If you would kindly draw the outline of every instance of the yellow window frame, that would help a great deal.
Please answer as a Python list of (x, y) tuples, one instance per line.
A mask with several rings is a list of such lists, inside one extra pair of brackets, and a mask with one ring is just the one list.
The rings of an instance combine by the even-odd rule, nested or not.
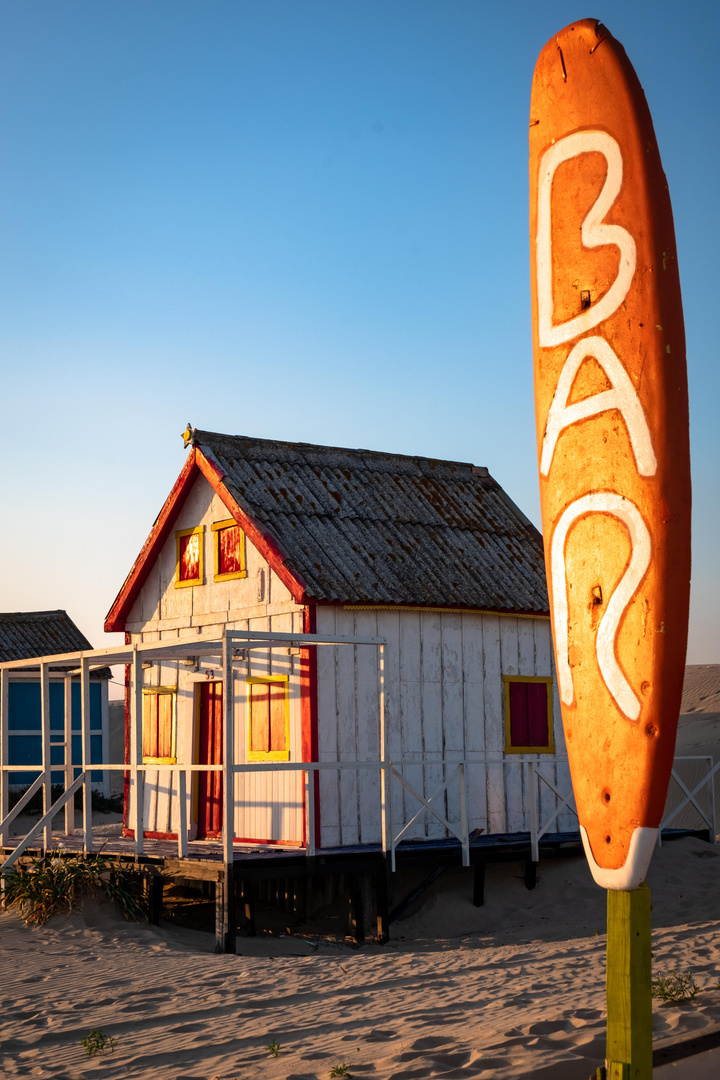
[(246, 725), (247, 733), (247, 761), (288, 761), (290, 757), (290, 719), (289, 696), (289, 678), (285, 676), (273, 676), (255, 677), (247, 676), (245, 680), (247, 685), (260, 684), (281, 683), (285, 684), (285, 740), (287, 749), (283, 751), (252, 751), (251, 746), (251, 694), (247, 693), (246, 711), (247, 721)]
[[(204, 584), (204, 547), (203, 538), (204, 529), (202, 525), (198, 527), (176, 531), (175, 533), (176, 547), (176, 563), (175, 588), (182, 588), (195, 586)], [(180, 554), (181, 540), (196, 533), (199, 537), (198, 577), (184, 581), (180, 580), (180, 572), (181, 558)]]
[[(504, 753), (509, 754), (539, 753), (550, 754), (555, 754), (554, 735), (554, 727), (552, 703), (553, 691), (553, 679), (549, 676), (526, 676), (502, 675), (504, 687), (505, 739)], [(514, 683), (542, 683), (546, 684), (547, 700), (548, 744), (543, 746), (516, 746), (512, 744), (510, 697), (510, 685)]]
[[(143, 700), (146, 696), (167, 695), (171, 697), (171, 757), (152, 757), (143, 755), (142, 760), (143, 764), (175, 764), (177, 760), (176, 755), (177, 686), (160, 686), (156, 687), (142, 687)], [(143, 707), (143, 736), (145, 721), (145, 711)]]
[[(216, 522), (211, 525), (211, 529), (214, 535), (214, 574), (213, 581), (216, 582), (240, 578), (245, 578), (247, 575), (246, 564), (245, 541), (245, 534), (234, 518), (231, 518)], [(219, 573), (219, 536), (220, 532), (229, 527), (235, 527), (240, 528), (242, 537), (241, 558), (242, 566), (241, 570), (228, 573)]]

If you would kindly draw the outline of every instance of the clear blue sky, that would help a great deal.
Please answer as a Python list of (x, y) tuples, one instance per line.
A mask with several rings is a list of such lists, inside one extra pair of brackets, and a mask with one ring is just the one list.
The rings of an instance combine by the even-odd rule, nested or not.
[(185, 458), (180, 435), (186, 423), (224, 432), (429, 455), (484, 464), (532, 519), (539, 520), (534, 436), (529, 281), (527, 138), (530, 85), (536, 56), (553, 33), (580, 16), (600, 17), (626, 47), (649, 99), (674, 206), (688, 340), (694, 489), (694, 567), (689, 662), (720, 662), (720, 453), (718, 331), (719, 58), (720, 6), (715, 2), (598, 2), (588, 11), (561, 0), (126, 0), (0, 0), (0, 343), (3, 435), (1, 611), (65, 607), (96, 646), (113, 643), (101, 624)]

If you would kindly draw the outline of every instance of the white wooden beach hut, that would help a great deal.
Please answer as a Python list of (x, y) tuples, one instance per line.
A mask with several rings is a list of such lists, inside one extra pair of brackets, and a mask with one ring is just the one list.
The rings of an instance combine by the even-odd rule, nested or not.
[[(312, 845), (325, 848), (380, 844), (383, 813), (390, 813), (393, 845), (399, 839), (528, 832), (535, 810), (533, 766), (542, 763), (543, 775), (564, 793), (570, 789), (556, 695), (541, 536), (484, 468), (463, 463), (216, 434), (187, 427), (188, 458), (106, 620), (106, 631), (125, 631), (127, 644), (168, 644), (189, 634), (220, 636), (227, 630), (385, 639), (386, 646), (304, 648), (269, 640), (267, 648), (236, 649), (232, 676), (235, 761), (233, 834), (237, 843), (307, 846), (308, 819), (313, 821)], [(223, 739), (222, 673), (219, 662), (192, 656), (142, 665), (144, 764), (221, 764)], [(145, 771), (144, 835), (170, 839), (186, 820), (189, 839), (219, 836), (224, 822), (221, 773), (196, 773), (187, 788), (185, 813), (180, 814), (178, 775), (165, 768)], [(549, 815), (560, 808), (555, 827), (576, 827), (550, 788), (542, 786)], [(386, 795), (378, 768), (383, 741), (394, 772)], [(292, 762), (321, 762), (311, 784)], [(126, 786), (126, 811), (132, 809), (133, 778)], [(312, 815), (308, 815), (308, 796), (314, 790)]]

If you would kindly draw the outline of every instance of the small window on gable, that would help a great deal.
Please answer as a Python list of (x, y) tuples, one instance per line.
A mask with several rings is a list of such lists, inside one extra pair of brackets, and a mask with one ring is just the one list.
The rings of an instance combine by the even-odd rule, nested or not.
[(171, 764), (176, 763), (175, 736), (175, 711), (176, 691), (175, 687), (145, 687), (143, 691), (143, 763), (148, 764), (156, 763)]
[(248, 720), (248, 760), (289, 760), (289, 713), (288, 680), (284, 677), (268, 677), (267, 679), (251, 678), (247, 680)]
[(548, 677), (503, 676), (505, 695), (505, 726), (506, 734), (505, 753), (555, 753), (552, 720), (552, 679)]
[(212, 530), (214, 534), (215, 558), (214, 582), (246, 576), (245, 555), (245, 537), (242, 529), (232, 518), (212, 524)]
[(175, 587), (177, 588), (203, 584), (203, 529), (201, 525), (200, 527), (176, 532), (176, 574)]

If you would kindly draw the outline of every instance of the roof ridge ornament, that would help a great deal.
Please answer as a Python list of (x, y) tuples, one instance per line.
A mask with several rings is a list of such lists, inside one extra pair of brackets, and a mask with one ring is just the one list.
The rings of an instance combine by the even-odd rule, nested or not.
[(184, 444), (184, 448), (187, 448), (189, 445), (194, 443), (195, 431), (190, 422), (188, 422), (185, 430), (182, 434)]

